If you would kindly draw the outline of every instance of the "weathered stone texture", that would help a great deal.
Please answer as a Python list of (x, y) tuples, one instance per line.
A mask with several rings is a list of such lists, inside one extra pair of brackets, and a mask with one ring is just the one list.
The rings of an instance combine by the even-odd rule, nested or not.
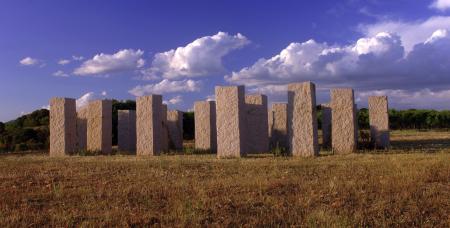
[(162, 148), (162, 113), (161, 115), (162, 107), (162, 95), (153, 95), (149, 96), (137, 97), (136, 109), (136, 113), (137, 143), (137, 155), (160, 155)]
[(62, 156), (71, 154), (75, 152), (77, 148), (76, 143), (77, 140), (76, 135), (76, 105), (74, 99), (66, 98), (52, 98), (50, 101), (50, 156)]
[(288, 129), (290, 153), (294, 156), (303, 156), (301, 157), (316, 156), (319, 154), (318, 137), (316, 106), (315, 85), (310, 82), (306, 82), (302, 83), (292, 83), (288, 85)]
[(202, 150), (210, 150), (213, 152), (217, 151), (216, 114), (216, 106), (215, 101), (198, 101), (200, 102), (195, 102), (194, 106), (195, 126), (195, 148)]
[(77, 128), (77, 150), (82, 151), (87, 150), (87, 126), (88, 114), (88, 110), (87, 106), (86, 106), (77, 111), (77, 122), (76, 120)]
[(133, 110), (118, 110), (118, 149), (121, 151), (135, 151), (136, 149), (136, 112)]
[(321, 105), (322, 115), (322, 119), (321, 117), (322, 123), (322, 144), (324, 148), (329, 148), (331, 147), (332, 135), (332, 116), (331, 105), (329, 104), (323, 104)]
[(169, 137), (167, 119), (167, 114), (168, 108), (166, 104), (162, 104), (161, 115), (162, 126), (161, 131), (162, 129), (161, 147), (161, 151), (166, 152), (170, 151), (169, 150)]
[(390, 145), (389, 120), (388, 109), (388, 100), (387, 96), (371, 96), (368, 98), (369, 110), (369, 117), (371, 138), (373, 145), (377, 148), (382, 148), (387, 149)]
[(171, 110), (167, 112), (167, 123), (170, 143), (169, 144), (172, 149), (178, 150), (182, 150), (183, 148), (183, 112), (176, 110)]
[(332, 120), (332, 149), (335, 154), (343, 154), (356, 152), (357, 148), (357, 138), (356, 115), (356, 109), (354, 101), (354, 93), (352, 89), (332, 89), (331, 92)]
[(277, 148), (277, 147), (286, 149), (289, 148), (288, 131), (288, 124), (287, 117), (288, 119), (287, 108), (288, 104), (284, 103), (273, 103), (270, 111), (269, 112), (269, 122), (271, 126), (269, 131), (270, 133), (270, 147), (273, 148)]
[(224, 157), (240, 157), (246, 155), (245, 142), (246, 138), (245, 123), (245, 86), (217, 86), (215, 89), (216, 102), (217, 132), (217, 155), (219, 158)]
[(267, 96), (258, 94), (253, 95), (245, 95), (245, 102), (246, 132), (247, 136), (245, 141), (247, 153), (264, 153), (268, 152), (269, 148), (268, 123), (267, 100)]
[(88, 108), (87, 134), (87, 151), (100, 151), (105, 154), (108, 154), (112, 152), (112, 100), (97, 100), (89, 103)]

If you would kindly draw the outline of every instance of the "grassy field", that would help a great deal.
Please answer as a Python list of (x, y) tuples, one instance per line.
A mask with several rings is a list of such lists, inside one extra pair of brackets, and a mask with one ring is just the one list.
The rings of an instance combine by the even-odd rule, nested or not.
[(292, 225), (321, 226), (450, 226), (450, 132), (438, 132), (398, 131), (392, 133), (393, 147), (392, 151), (363, 151), (359, 154), (340, 156), (322, 156), (317, 158), (303, 159), (259, 155), (241, 159), (218, 160), (212, 155), (168, 155), (152, 158), (146, 158), (122, 155), (110, 156), (75, 156), (64, 158), (51, 158), (42, 154), (0, 155), (0, 226), (40, 226), (44, 225), (59, 226), (142, 226), (151, 225), (174, 226), (285, 226)]

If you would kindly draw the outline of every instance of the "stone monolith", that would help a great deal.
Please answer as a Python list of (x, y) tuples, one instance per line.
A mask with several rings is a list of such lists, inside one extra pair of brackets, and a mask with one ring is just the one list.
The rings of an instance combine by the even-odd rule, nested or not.
[(164, 152), (168, 152), (169, 150), (169, 137), (167, 119), (167, 115), (168, 109), (167, 104), (162, 104), (161, 115), (162, 126), (161, 131), (162, 129), (161, 147), (161, 151)]
[(75, 99), (65, 98), (52, 98), (50, 101), (50, 150), (49, 152), (50, 156), (62, 156), (71, 154), (75, 152), (77, 148), (76, 127), (76, 106)]
[(353, 89), (347, 88), (342, 89), (332, 89), (331, 92), (332, 123), (332, 149), (335, 154), (343, 154), (352, 153), (356, 152), (357, 148), (357, 138), (356, 115), (356, 107), (354, 101), (354, 94)]
[(216, 105), (215, 101), (199, 101), (194, 103), (195, 133), (195, 148), (201, 150), (209, 150), (213, 152), (217, 152), (217, 144), (216, 139), (217, 141), (216, 124)]
[(137, 139), (137, 155), (160, 155), (162, 148), (162, 142), (163, 144), (162, 135), (162, 116), (161, 112), (162, 108), (162, 95), (150, 95), (150, 96), (137, 97), (136, 108), (136, 117)]
[(172, 149), (178, 150), (182, 150), (183, 148), (183, 112), (176, 110), (169, 110), (167, 113), (167, 122), (169, 137), (169, 144)]
[(269, 114), (272, 118), (269, 117), (269, 124), (271, 121), (271, 126), (269, 131), (270, 133), (270, 148), (273, 149), (277, 148), (285, 149), (289, 149), (288, 135), (287, 106), (289, 106), (285, 103), (273, 103)]
[(371, 140), (374, 146), (378, 148), (388, 149), (390, 145), (389, 121), (388, 106), (388, 100), (387, 96), (371, 96), (368, 98), (369, 112), (370, 132), (371, 136)]
[(98, 101), (93, 101), (88, 104), (87, 137), (87, 151), (96, 151), (101, 152), (104, 154), (110, 154), (112, 151), (112, 100), (96, 100)]
[(77, 112), (77, 122), (76, 120), (77, 128), (77, 150), (80, 151), (86, 151), (87, 149), (87, 126), (88, 114), (88, 110), (87, 106), (78, 109)]
[(121, 151), (127, 151), (132, 152), (136, 150), (136, 111), (134, 110), (118, 110), (118, 149)]
[(247, 153), (264, 153), (268, 152), (269, 148), (268, 123), (267, 100), (267, 96), (259, 94), (252, 95), (246, 95), (245, 98), (246, 134), (247, 136), (245, 141)]
[(332, 134), (332, 115), (331, 106), (328, 102), (327, 104), (323, 104), (321, 105), (322, 115), (322, 119), (321, 117), (322, 123), (322, 146), (325, 148), (330, 148), (331, 146)]

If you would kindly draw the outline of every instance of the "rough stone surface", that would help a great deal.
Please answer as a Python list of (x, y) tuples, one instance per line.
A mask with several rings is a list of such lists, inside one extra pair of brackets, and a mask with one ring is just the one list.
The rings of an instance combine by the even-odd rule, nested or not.
[(245, 142), (246, 138), (245, 137), (245, 87), (243, 86), (218, 86), (215, 88), (217, 127), (217, 155), (219, 158), (230, 157), (240, 157), (246, 155)]
[(322, 143), (324, 148), (329, 148), (331, 147), (332, 135), (332, 114), (331, 105), (329, 104), (323, 104), (321, 105), (322, 111), (322, 119), (321, 117), (322, 123)]
[(290, 154), (294, 156), (303, 156), (301, 157), (315, 156), (319, 155), (318, 135), (316, 109), (315, 85), (310, 82), (305, 82), (303, 83), (292, 83), (288, 85), (288, 130)]
[(50, 101), (50, 156), (62, 156), (71, 154), (75, 152), (77, 148), (76, 143), (76, 105), (74, 99), (66, 98), (52, 98)]
[(108, 154), (112, 152), (112, 100), (96, 100), (98, 101), (93, 101), (88, 104), (88, 110), (87, 133), (87, 151), (100, 151), (105, 154)]
[(288, 132), (287, 109), (288, 104), (284, 103), (273, 103), (270, 111), (269, 112), (269, 116), (270, 130), (269, 129), (270, 135), (270, 146), (272, 149), (277, 147), (286, 149), (289, 148)]
[(195, 126), (195, 148), (201, 150), (209, 150), (213, 152), (217, 152), (217, 144), (216, 139), (217, 141), (216, 124), (216, 105), (215, 101), (198, 101), (200, 102), (195, 102), (194, 106)]
[(354, 93), (352, 89), (332, 89), (331, 92), (332, 120), (332, 149), (335, 154), (343, 154), (352, 153), (356, 152), (357, 148), (356, 110), (354, 100)]
[(136, 109), (136, 113), (137, 143), (137, 155), (160, 155), (162, 148), (162, 113), (161, 115), (162, 107), (162, 95), (153, 95), (149, 96), (137, 97)]
[(88, 150), (87, 149), (87, 129), (88, 111), (88, 107), (84, 107), (77, 111), (77, 150), (82, 151)]
[(136, 150), (136, 112), (133, 110), (118, 110), (118, 149), (121, 151), (131, 151), (131, 152)]
[(161, 115), (162, 127), (161, 131), (162, 129), (161, 150), (164, 152), (168, 152), (169, 150), (169, 137), (167, 119), (167, 113), (168, 109), (166, 104), (162, 104)]
[(377, 148), (382, 148), (386, 149), (390, 147), (389, 119), (388, 110), (388, 100), (387, 96), (371, 96), (368, 98), (369, 110), (369, 117), (371, 138), (373, 145)]
[(167, 112), (167, 123), (170, 143), (169, 144), (172, 149), (178, 150), (182, 150), (183, 148), (183, 112), (176, 110), (171, 110)]
[(268, 123), (267, 100), (267, 96), (259, 94), (245, 96), (245, 101), (246, 131), (247, 135), (245, 143), (246, 143), (245, 148), (246, 146), (247, 153), (264, 153), (268, 152), (269, 148)]

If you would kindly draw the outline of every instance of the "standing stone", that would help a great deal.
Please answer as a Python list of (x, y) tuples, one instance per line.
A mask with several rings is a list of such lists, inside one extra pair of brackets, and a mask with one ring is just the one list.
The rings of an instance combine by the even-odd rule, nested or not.
[(68, 98), (52, 98), (50, 101), (50, 153), (49, 151), (50, 156), (61, 156), (68, 155), (76, 151), (76, 107), (75, 100)]
[(136, 112), (133, 110), (118, 110), (118, 149), (121, 151), (135, 151), (136, 149)]
[(167, 112), (167, 122), (169, 137), (169, 142), (170, 147), (176, 150), (182, 150), (183, 148), (183, 112), (176, 110), (171, 110)]
[(388, 149), (390, 145), (389, 121), (388, 106), (388, 100), (387, 96), (371, 96), (368, 98), (369, 110), (369, 117), (371, 138), (372, 142), (376, 148)]
[(357, 148), (357, 141), (356, 114), (356, 110), (354, 100), (354, 94), (353, 89), (347, 88), (349, 89), (332, 89), (331, 92), (332, 123), (332, 149), (335, 154), (343, 154), (352, 153), (356, 152)]
[(88, 110), (87, 106), (86, 106), (77, 111), (77, 122), (76, 120), (77, 128), (77, 150), (79, 151), (83, 151), (87, 150), (87, 126), (88, 114)]
[(169, 150), (169, 136), (168, 132), (167, 115), (167, 110), (168, 112), (167, 104), (162, 104), (161, 114), (162, 126), (162, 140), (161, 138), (162, 145), (161, 150), (164, 152), (168, 152)]
[(331, 147), (332, 135), (332, 114), (331, 105), (329, 104), (323, 104), (321, 105), (322, 111), (322, 119), (321, 117), (322, 123), (322, 144), (324, 148), (329, 148)]
[(246, 147), (247, 153), (264, 153), (268, 152), (269, 148), (268, 123), (267, 100), (267, 96), (258, 94), (256, 95), (246, 95), (245, 98), (246, 131), (247, 133)]
[(195, 133), (195, 148), (201, 150), (209, 150), (213, 152), (217, 151), (216, 114), (216, 105), (215, 101), (200, 101), (194, 103)]
[(88, 107), (87, 136), (87, 151), (99, 151), (105, 154), (108, 154), (112, 152), (112, 100), (98, 100), (89, 103)]
[(245, 142), (246, 138), (245, 123), (245, 86), (216, 86), (215, 91), (216, 102), (217, 132), (217, 155), (219, 158), (228, 157), (240, 157), (246, 155)]
[(291, 155), (304, 157), (311, 156), (318, 156), (319, 152), (318, 139), (317, 118), (316, 113), (316, 106), (315, 85), (310, 82), (306, 82), (302, 83), (292, 83), (288, 85), (288, 130), (290, 151)]
[(149, 96), (137, 97), (136, 111), (136, 115), (137, 121), (136, 120), (137, 134), (137, 155), (160, 155), (162, 149), (162, 145), (163, 141), (161, 131), (162, 133), (162, 116), (161, 112), (162, 106), (162, 95), (153, 95)]
[(278, 147), (279, 148), (285, 149), (289, 148), (288, 131), (288, 124), (287, 117), (288, 119), (287, 109), (288, 105), (285, 103), (273, 103), (272, 105), (271, 114), (269, 113), (272, 117), (270, 121), (272, 126), (270, 129), (270, 140), (271, 148), (273, 149)]

